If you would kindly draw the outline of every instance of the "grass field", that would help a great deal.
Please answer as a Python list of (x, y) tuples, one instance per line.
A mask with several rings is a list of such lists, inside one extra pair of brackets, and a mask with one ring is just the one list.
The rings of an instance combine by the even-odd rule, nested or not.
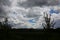
[(49, 30), (44, 30), (40, 29), (42, 30), (34, 29), (12, 29), (10, 30), (0, 30), (0, 39), (3, 40), (60, 40), (60, 32), (59, 34), (60, 30), (60, 29), (54, 29), (56, 30), (51, 29)]

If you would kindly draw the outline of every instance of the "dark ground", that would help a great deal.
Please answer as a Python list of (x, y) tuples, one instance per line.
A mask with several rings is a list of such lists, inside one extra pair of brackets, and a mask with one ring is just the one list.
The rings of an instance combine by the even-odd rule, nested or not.
[(56, 30), (51, 29), (49, 30), (45, 30), (39, 29), (41, 30), (33, 29), (13, 29), (9, 30), (0, 30), (0, 39), (3, 40), (60, 40), (60, 29), (54, 29)]

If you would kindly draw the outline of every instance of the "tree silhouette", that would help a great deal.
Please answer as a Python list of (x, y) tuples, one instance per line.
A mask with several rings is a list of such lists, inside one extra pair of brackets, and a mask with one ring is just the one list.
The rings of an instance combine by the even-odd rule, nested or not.
[(6, 17), (4, 22), (0, 22), (0, 29), (11, 29), (11, 25), (8, 24), (8, 17), (7, 19)]
[(52, 27), (53, 28), (56, 23), (55, 21), (54, 23), (54, 18), (52, 22), (51, 20), (51, 14), (49, 14), (44, 12), (44, 16), (45, 24), (43, 22), (42, 27), (43, 25), (44, 29), (50, 29)]
[(0, 22), (0, 30), (2, 27), (2, 22)]

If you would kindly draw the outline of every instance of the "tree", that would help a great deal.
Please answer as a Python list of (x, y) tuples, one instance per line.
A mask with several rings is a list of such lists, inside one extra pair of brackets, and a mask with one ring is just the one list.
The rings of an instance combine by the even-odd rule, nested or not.
[(8, 24), (8, 17), (7, 19), (6, 17), (4, 22), (0, 22), (0, 29), (11, 29), (11, 25)]
[(45, 28), (43, 29), (50, 29), (52, 27), (53, 28), (56, 23), (55, 21), (54, 23), (54, 18), (52, 22), (51, 20), (51, 14), (49, 14), (44, 12), (44, 21), (46, 22), (41, 25)]
[(8, 18), (5, 18), (4, 25), (6, 29), (11, 29), (11, 25), (9, 24), (8, 23)]
[(2, 22), (0, 22), (0, 30), (2, 27)]

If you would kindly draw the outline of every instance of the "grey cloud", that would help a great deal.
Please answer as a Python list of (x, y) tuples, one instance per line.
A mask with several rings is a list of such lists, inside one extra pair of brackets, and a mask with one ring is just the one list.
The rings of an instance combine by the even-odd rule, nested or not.
[(1, 16), (5, 17), (6, 15), (6, 13), (2, 6), (0, 6), (0, 16), (3, 17)]
[(60, 4), (60, 0), (49, 0), (47, 1), (48, 5), (53, 5), (51, 6), (55, 5), (59, 5)]
[(33, 14), (29, 14), (25, 15), (29, 18), (32, 18), (39, 17), (39, 15)]
[(8, 0), (0, 0), (0, 5), (10, 6), (8, 5), (10, 5), (10, 1)]
[(35, 6), (39, 6), (47, 4), (48, 3), (44, 0), (27, 0), (26, 2), (22, 3), (18, 2), (19, 5), (25, 7), (30, 7)]
[(20, 23), (16, 24), (12, 22), (10, 22), (13, 27), (11, 28), (25, 28), (29, 28), (29, 25), (28, 27), (25, 25), (23, 24), (25, 23)]
[(4, 18), (7, 14), (5, 13), (7, 13), (5, 8), (3, 7), (10, 6), (10, 4), (9, 0), (0, 0), (0, 16), (4, 16)]
[[(43, 6), (43, 5), (58, 5), (59, 2), (57, 3), (57, 1), (54, 0), (28, 0), (26, 2), (20, 3), (20, 2), (17, 2), (17, 4), (16, 7), (20, 6), (21, 7), (22, 6), (22, 7), (26, 7), (27, 9), (28, 7), (34, 7), (34, 6)], [(6, 9), (3, 8), (3, 6), (10, 6), (11, 2), (9, 0), (0, 0), (0, 16), (6, 16), (7, 14), (6, 14), (7, 12), (5, 11)], [(36, 22), (38, 20), (41, 15), (37, 14), (38, 13), (30, 12), (25, 16), (29, 18), (35, 18)], [(24, 28), (25, 26), (23, 26), (20, 23), (14, 26), (17, 26), (21, 28)], [(58, 20), (56, 21), (58, 24), (55, 25), (60, 26), (60, 25), (57, 25), (60, 24), (60, 23), (58, 23), (59, 21)], [(17, 10), (16, 12), (18, 12)], [(10, 10), (13, 11), (13, 10)], [(13, 24), (14, 25), (14, 23)], [(58, 21), (58, 22), (57, 22)], [(21, 26), (21, 27), (20, 26)], [(16, 28), (17, 28), (17, 27)], [(27, 27), (26, 28), (27, 28)]]
[[(41, 16), (40, 12), (37, 12), (37, 10), (33, 8), (34, 9), (30, 9), (28, 13), (27, 15), (26, 13), (26, 17), (31, 18), (39, 18)], [(35, 11), (34, 12), (34, 10), (35, 10)]]
[(60, 19), (58, 19), (55, 21), (56, 23), (54, 28), (60, 28)]
[(37, 6), (41, 6), (46, 5), (46, 6), (50, 5), (54, 6), (52, 5), (58, 5), (60, 2), (59, 3), (60, 0), (56, 1), (57, 0), (27, 0), (27, 1), (22, 3), (18, 2), (19, 5), (24, 7), (28, 7)]

